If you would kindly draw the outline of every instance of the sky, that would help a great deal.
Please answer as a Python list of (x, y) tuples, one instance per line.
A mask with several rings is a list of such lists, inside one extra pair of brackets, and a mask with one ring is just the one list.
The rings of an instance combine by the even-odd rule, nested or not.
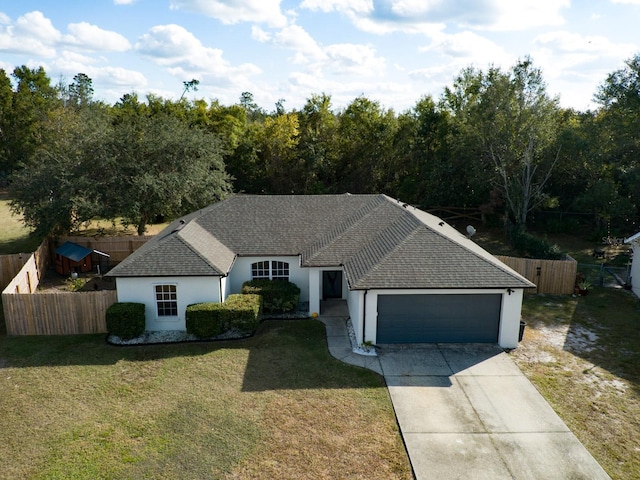
[(95, 98), (113, 104), (126, 93), (135, 92), (142, 98), (149, 93), (176, 100), (183, 94), (184, 82), (198, 79), (198, 91), (187, 91), (186, 98), (216, 100), (225, 105), (238, 103), (242, 92), (251, 92), (256, 103), (270, 113), (282, 98), (285, 110), (300, 109), (311, 95), (324, 93), (331, 96), (333, 109), (343, 108), (360, 95), (379, 102), (382, 107), (401, 112), (411, 108), (426, 94), (438, 99), (446, 86), (451, 86), (462, 69), (471, 66), (485, 70), (492, 65), (507, 70), (527, 54), (542, 71), (550, 94), (559, 97), (560, 105), (582, 111), (598, 107), (592, 97), (609, 74), (624, 67), (625, 60), (640, 52), (640, 0), (55, 0), (0, 0), (0, 65), (8, 74), (18, 65), (43, 66), (53, 83), (71, 83), (78, 72), (92, 78)]

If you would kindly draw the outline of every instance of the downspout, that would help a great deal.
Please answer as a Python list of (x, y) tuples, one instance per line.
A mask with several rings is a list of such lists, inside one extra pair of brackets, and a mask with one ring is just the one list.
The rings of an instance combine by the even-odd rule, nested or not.
[(368, 291), (369, 290), (365, 290), (363, 300), (363, 312), (362, 333), (362, 344), (364, 344), (366, 340), (365, 338), (366, 326), (366, 299)]

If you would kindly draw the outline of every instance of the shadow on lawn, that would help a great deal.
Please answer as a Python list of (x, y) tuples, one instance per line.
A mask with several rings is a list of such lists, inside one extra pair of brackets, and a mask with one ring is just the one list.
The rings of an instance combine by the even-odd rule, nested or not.
[(595, 288), (586, 296), (580, 298), (571, 318), (568, 332), (563, 349), (589, 362), (628, 381), (636, 391), (640, 393), (640, 302), (634, 294), (626, 290), (609, 288)]
[(69, 366), (114, 365), (119, 362), (143, 362), (183, 357), (201, 357), (223, 350), (244, 350), (249, 352), (248, 358), (241, 356), (238, 361), (246, 361), (242, 390), (249, 392), (286, 389), (349, 388), (357, 376), (357, 385), (383, 386), (383, 378), (367, 370), (349, 366), (331, 357), (327, 348), (325, 327), (321, 322), (313, 320), (269, 320), (262, 323), (254, 336), (246, 339), (209, 342), (195, 342), (175, 344), (142, 345), (121, 347), (107, 344), (104, 335), (0, 337), (0, 368), (23, 368)]

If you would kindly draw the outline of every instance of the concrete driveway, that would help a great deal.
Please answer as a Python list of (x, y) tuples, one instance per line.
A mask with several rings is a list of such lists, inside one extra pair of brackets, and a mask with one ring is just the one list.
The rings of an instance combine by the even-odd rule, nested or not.
[(403, 346), (385, 345), (379, 349), (380, 365), (387, 384), (405, 444), (417, 479), (469, 479), (594, 480), (610, 478), (507, 355), (496, 345), (472, 344), (428, 344)]

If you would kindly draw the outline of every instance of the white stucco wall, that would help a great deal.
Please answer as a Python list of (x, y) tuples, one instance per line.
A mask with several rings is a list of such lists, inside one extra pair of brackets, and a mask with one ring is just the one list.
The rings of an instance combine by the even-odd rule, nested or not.
[[(351, 316), (358, 342), (370, 341), (376, 344), (377, 326), (377, 313), (378, 295), (404, 295), (427, 294), (502, 294), (501, 316), (498, 339), (498, 344), (503, 348), (517, 348), (523, 293), (522, 289), (513, 290), (509, 296), (506, 289), (502, 289), (436, 290), (404, 290), (399, 290), (369, 290), (365, 298), (363, 312), (352, 311), (352, 304), (357, 305), (355, 301), (349, 304)], [(365, 325), (365, 335), (362, 339), (362, 330), (363, 314)], [(354, 318), (358, 313), (358, 319)]]
[(640, 240), (635, 241), (631, 244), (633, 251), (633, 259), (630, 272), (631, 280), (632, 290), (636, 296), (640, 298)]
[(524, 291), (523, 289), (517, 289), (510, 294), (503, 293), (502, 298), (501, 320), (499, 330), (498, 344), (503, 348), (516, 348), (518, 345), (518, 340), (520, 325), (522, 303)]
[(365, 291), (359, 290), (355, 290), (353, 291), (347, 291), (346, 298), (351, 322), (355, 332), (357, 344), (363, 344), (363, 328), (362, 324), (363, 320)]
[(226, 295), (240, 293), (244, 282), (252, 279), (251, 265), (256, 262), (261, 261), (280, 261), (289, 263), (289, 281), (297, 285), (301, 290), (300, 301), (309, 301), (309, 275), (306, 268), (300, 267), (300, 261), (298, 256), (266, 257), (260, 256), (258, 257), (237, 257), (233, 266), (228, 276), (227, 284)]
[(322, 269), (318, 268), (307, 268), (308, 272), (308, 281), (309, 289), (308, 287), (309, 299), (309, 314), (320, 313), (320, 303), (322, 296)]
[(328, 271), (333, 271), (342, 270), (342, 290), (341, 294), (343, 299), (348, 298), (349, 291), (343, 269), (342, 267), (310, 267), (303, 269), (308, 272), (309, 313), (311, 314), (315, 312), (320, 313), (321, 300), (323, 299), (323, 272)]
[[(187, 306), (194, 303), (207, 302), (220, 302), (221, 286), (220, 277), (147, 277), (139, 278), (121, 277), (116, 279), (118, 302), (134, 302), (146, 304), (146, 330), (152, 331), (175, 330), (186, 330), (185, 315)], [(168, 285), (170, 284), (176, 285), (176, 289), (178, 308), (178, 317), (158, 317), (156, 304), (155, 285)]]

